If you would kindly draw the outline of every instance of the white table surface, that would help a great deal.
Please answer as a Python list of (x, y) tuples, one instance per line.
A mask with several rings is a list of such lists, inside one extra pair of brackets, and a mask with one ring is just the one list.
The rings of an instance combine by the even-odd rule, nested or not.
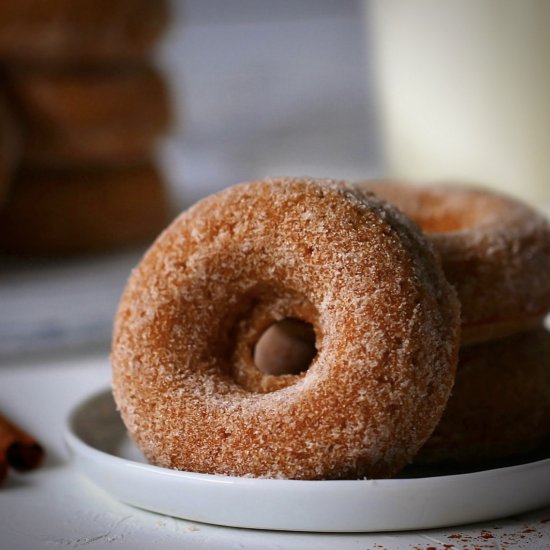
[(47, 450), (47, 460), (39, 470), (25, 474), (10, 474), (0, 491), (0, 550), (24, 550), (62, 548), (111, 549), (241, 549), (387, 549), (478, 549), (550, 548), (550, 507), (521, 516), (482, 524), (416, 532), (368, 534), (320, 534), (272, 532), (236, 529), (193, 523), (138, 510), (117, 501), (89, 481), (69, 463), (63, 440), (64, 422), (69, 411), (85, 396), (108, 385), (110, 381), (110, 367), (107, 355), (90, 353), (70, 356), (18, 359), (0, 367), (0, 408), (15, 421), (39, 438)]

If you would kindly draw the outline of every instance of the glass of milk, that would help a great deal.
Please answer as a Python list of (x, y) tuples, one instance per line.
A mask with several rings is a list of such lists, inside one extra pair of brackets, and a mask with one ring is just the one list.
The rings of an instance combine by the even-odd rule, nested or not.
[(370, 54), (374, 56), (375, 74), (388, 176), (407, 179), (461, 181), (487, 185), (521, 197), (531, 202), (550, 204), (550, 0), (368, 0), (366, 15), (370, 39)]

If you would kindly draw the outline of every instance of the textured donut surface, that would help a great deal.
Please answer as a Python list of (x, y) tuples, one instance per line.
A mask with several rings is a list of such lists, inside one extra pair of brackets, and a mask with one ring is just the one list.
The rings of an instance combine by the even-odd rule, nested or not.
[(395, 205), (423, 229), (440, 254), (445, 274), (457, 291), (462, 311), (462, 336), (464, 344), (490, 340), (533, 328), (550, 309), (550, 224), (542, 214), (521, 202), (488, 190), (463, 186), (429, 185), (414, 185), (402, 183), (377, 181), (359, 183), (358, 188), (375, 194)]
[(550, 436), (550, 334), (543, 328), (534, 331), (518, 334), (507, 338), (466, 347), (460, 351), (455, 384), (444, 414), (435, 431), (415, 458), (415, 462), (424, 463), (439, 462), (472, 463), (492, 461), (532, 451)]
[[(343, 183), (330, 180), (282, 178), (237, 185), (201, 201), (178, 218), (158, 239), (131, 276), (116, 315), (112, 354), (114, 396), (130, 435), (151, 462), (162, 466), (198, 472), (244, 476), (301, 479), (373, 477), (393, 475), (410, 460), (434, 428), (441, 415), (453, 383), (458, 342), (459, 304), (428, 243), (409, 220), (374, 197), (365, 197)], [(300, 374), (276, 376), (262, 373), (253, 365), (253, 348), (263, 331), (274, 322), (291, 317), (311, 324), (315, 330), (317, 353), (309, 369)]]

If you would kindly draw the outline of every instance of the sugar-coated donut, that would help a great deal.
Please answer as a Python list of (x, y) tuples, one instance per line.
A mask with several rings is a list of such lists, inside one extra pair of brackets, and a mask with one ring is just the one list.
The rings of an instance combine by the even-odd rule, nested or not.
[[(279, 178), (238, 185), (203, 200), (184, 213), (161, 235), (132, 274), (116, 315), (112, 353), (114, 396), (130, 435), (151, 462), (165, 467), (217, 474), (299, 479), (374, 477), (391, 476), (410, 460), (435, 427), (445, 406), (453, 382), (459, 335), (459, 304), (424, 236), (404, 216), (374, 197), (364, 197), (342, 182), (301, 178)], [(275, 376), (260, 372), (253, 363), (253, 350), (260, 336), (273, 323), (289, 317), (311, 324), (315, 332), (317, 355), (304, 373)]]
[(487, 462), (532, 451), (550, 436), (550, 334), (543, 328), (491, 342), (464, 347), (460, 352), (455, 385), (443, 416), (434, 432), (414, 460), (419, 463), (448, 462)]
[(163, 0), (7, 0), (0, 2), (0, 59), (3, 63), (34, 64), (119, 64), (141, 60), (149, 56), (150, 51), (165, 29), (169, 18), (167, 2)]
[(169, 99), (164, 81), (155, 69), (145, 66), (131, 66), (126, 68), (86, 70), (15, 70), (7, 73), (6, 78), (13, 106), (20, 119), (24, 135), (24, 160), (27, 165), (44, 167), (132, 164), (150, 158), (153, 145), (160, 135), (168, 130), (170, 119)]
[(6, 201), (0, 212), (0, 250), (16, 254), (43, 255), (59, 255), (101, 251), (152, 240), (167, 223), (169, 214), (167, 194), (164, 181), (157, 169), (151, 163), (130, 168), (103, 170), (37, 171), (24, 170), (17, 175)]
[(544, 316), (550, 309), (550, 224), (544, 216), (521, 202), (488, 190), (463, 186), (421, 185), (379, 181), (358, 183), (359, 189), (375, 193), (398, 207), (424, 230), (440, 254), (446, 276), (457, 290), (462, 310), (462, 338), (464, 344), (479, 342), (506, 336), (538, 326)]

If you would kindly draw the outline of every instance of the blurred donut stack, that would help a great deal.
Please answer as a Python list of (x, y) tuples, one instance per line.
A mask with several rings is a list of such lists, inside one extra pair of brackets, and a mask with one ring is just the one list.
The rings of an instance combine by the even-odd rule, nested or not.
[(19, 0), (0, 3), (0, 67), (3, 75), (0, 102), (0, 250), (7, 253), (38, 255), (62, 255), (100, 251), (147, 241), (153, 238), (167, 222), (169, 213), (166, 185), (154, 161), (155, 143), (169, 128), (171, 117), (167, 86), (151, 60), (151, 53), (166, 29), (169, 17), (167, 3), (162, 0)]

